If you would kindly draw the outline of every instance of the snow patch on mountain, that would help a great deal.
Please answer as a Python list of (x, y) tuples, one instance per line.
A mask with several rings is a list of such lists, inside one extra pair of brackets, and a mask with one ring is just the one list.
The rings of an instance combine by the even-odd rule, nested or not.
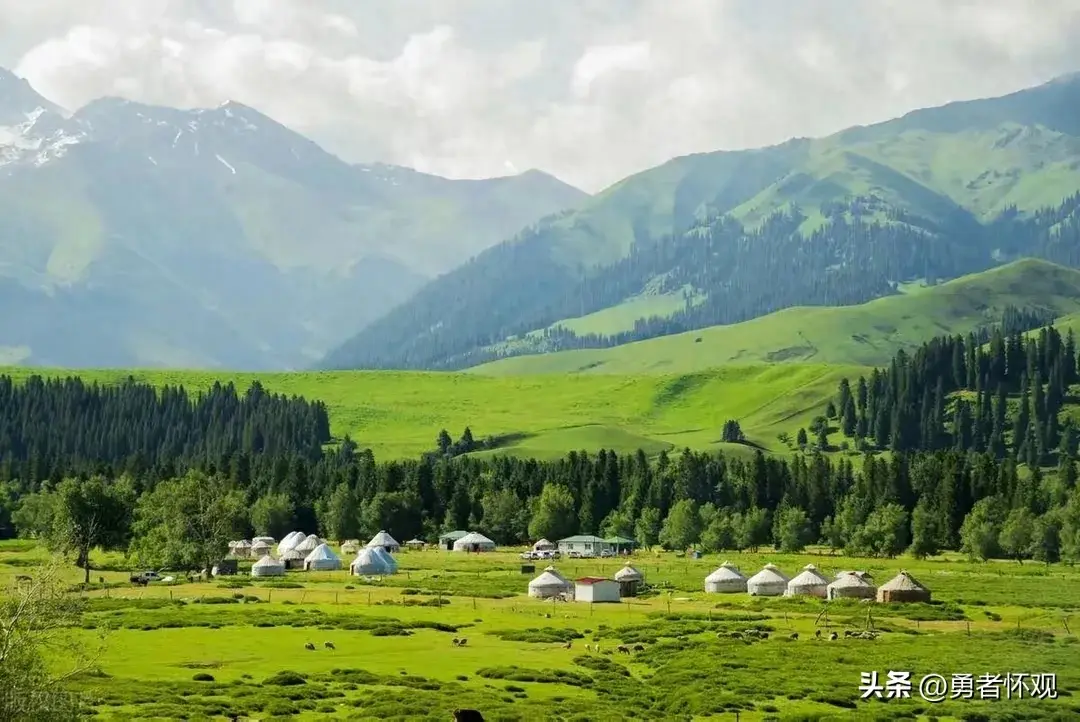
[(236, 169), (230, 164), (220, 155), (216, 153), (217, 160), (221, 162), (224, 166), (230, 170), (233, 175), (237, 174), (236, 173)]

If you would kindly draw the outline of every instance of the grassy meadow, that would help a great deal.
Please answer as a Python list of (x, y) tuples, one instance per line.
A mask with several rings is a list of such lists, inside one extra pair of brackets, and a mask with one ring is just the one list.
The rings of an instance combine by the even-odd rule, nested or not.
[[(1000, 321), (1004, 307), (1039, 308), (1063, 318), (1063, 328), (1072, 327), (1080, 310), (1080, 272), (1042, 261), (1027, 259), (936, 285), (899, 287), (900, 293), (853, 306), (791, 308), (740, 323), (706, 328), (602, 349), (587, 349), (513, 357), (474, 367), (471, 372), (488, 375), (691, 373), (724, 364), (801, 363), (885, 366), (900, 349), (912, 349), (937, 336), (968, 333)], [(598, 330), (593, 323), (592, 332), (613, 333), (624, 329)]]
[[(89, 646), (105, 640), (95, 664), (74, 683), (99, 719), (218, 719), (234, 715), (256, 719), (359, 719), (446, 720), (457, 706), (480, 709), (488, 720), (737, 719), (743, 720), (876, 719), (1074, 719), (1080, 709), (1073, 695), (1080, 686), (1075, 613), (1080, 602), (1080, 569), (1011, 563), (971, 563), (952, 557), (924, 561), (844, 558), (822, 552), (795, 555), (735, 553), (695, 559), (639, 551), (632, 559), (651, 587), (644, 596), (613, 605), (540, 601), (524, 596), (531, 574), (521, 574), (516, 550), (477, 555), (432, 551), (399, 553), (399, 574), (371, 582), (339, 572), (289, 572), (284, 580), (255, 580), (243, 573), (211, 582), (131, 586), (119, 555), (95, 555), (94, 589), (81, 592), (88, 600), (81, 627), (68, 632)], [(879, 585), (905, 567), (934, 592), (932, 604), (888, 605), (803, 598), (752, 598), (744, 594), (704, 594), (702, 578), (727, 558), (749, 575), (770, 561), (790, 576), (812, 561), (828, 578), (841, 569), (868, 569)], [(918, 699), (859, 701), (859, 673), (870, 670), (949, 674), (1056, 673), (1058, 700), (954, 700), (934, 705)], [(45, 562), (45, 552), (27, 541), (0, 542), (0, 584)], [(566, 577), (614, 573), (621, 560), (564, 560), (555, 564)], [(842, 632), (873, 626), (877, 639), (846, 638)], [(750, 628), (769, 632), (768, 639), (750, 639)], [(456, 636), (469, 640), (463, 648), (451, 644)], [(642, 649), (622, 655), (619, 644)], [(80, 571), (71, 566), (71, 582), (79, 581)]]
[(652, 454), (665, 449), (722, 449), (749, 453), (752, 447), (720, 443), (721, 426), (728, 419), (738, 419), (750, 442), (781, 453), (788, 450), (776, 440), (779, 433), (794, 434), (822, 410), (842, 377), (861, 371), (852, 367), (804, 365), (800, 366), (748, 365), (717, 368), (699, 373), (678, 375), (530, 376), (496, 377), (465, 373), (370, 371), (338, 372), (250, 373), (211, 371), (48, 370), (14, 367), (1, 370), (18, 381), (30, 375), (59, 376), (77, 375), (89, 382), (116, 383), (130, 376), (144, 383), (182, 385), (190, 391), (209, 388), (215, 381), (232, 382), (244, 389), (257, 379), (271, 392), (322, 400), (328, 405), (332, 433), (338, 437), (348, 434), (382, 459), (413, 457), (434, 449), (438, 432), (445, 427), (456, 439), (468, 425), (477, 439), (493, 436), (511, 437), (497, 452), (539, 458), (561, 457), (571, 450), (608, 448), (627, 454), (641, 448)]

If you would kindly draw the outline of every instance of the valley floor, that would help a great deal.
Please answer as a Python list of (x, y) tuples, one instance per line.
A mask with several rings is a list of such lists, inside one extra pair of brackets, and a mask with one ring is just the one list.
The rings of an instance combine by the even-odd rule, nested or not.
[[(82, 627), (69, 633), (90, 645), (109, 626), (95, 672), (76, 680), (86, 703), (103, 719), (251, 716), (255, 718), (444, 720), (459, 706), (480, 709), (488, 720), (736, 719), (882, 719), (931, 715), (940, 720), (1011, 715), (1016, 719), (1063, 719), (1079, 714), (1080, 664), (1071, 616), (1080, 597), (1080, 571), (1068, 567), (994, 562), (973, 564), (953, 557), (881, 560), (814, 554), (722, 554), (698, 560), (641, 551), (631, 559), (656, 591), (618, 604), (552, 603), (525, 597), (528, 580), (513, 549), (478, 556), (441, 551), (401, 552), (397, 575), (370, 582), (340, 572), (290, 572), (285, 581), (254, 580), (245, 574), (213, 582), (131, 588), (120, 556), (95, 556), (97, 580)], [(887, 605), (805, 598), (756, 598), (702, 593), (702, 578), (726, 558), (749, 574), (771, 561), (790, 576), (811, 561), (829, 578), (841, 569), (867, 569), (879, 585), (905, 567), (934, 592), (932, 604)], [(982, 699), (977, 686), (972, 697), (931, 704), (919, 698), (917, 682), (924, 675), (1022, 673), (1055, 673), (1058, 699)], [(917, 684), (910, 699), (860, 700), (860, 674), (877, 670), (883, 680), (889, 670), (909, 670)], [(45, 561), (45, 553), (28, 541), (0, 543), (0, 583)], [(563, 560), (555, 564), (565, 576), (611, 575), (623, 562), (614, 560)], [(844, 637), (843, 632), (870, 626), (881, 634), (873, 640)], [(752, 641), (730, 634), (752, 628), (769, 631), (769, 638)], [(643, 649), (621, 655), (619, 644)], [(455, 636), (469, 640), (463, 648), (450, 643)], [(81, 572), (68, 566), (73, 583)]]

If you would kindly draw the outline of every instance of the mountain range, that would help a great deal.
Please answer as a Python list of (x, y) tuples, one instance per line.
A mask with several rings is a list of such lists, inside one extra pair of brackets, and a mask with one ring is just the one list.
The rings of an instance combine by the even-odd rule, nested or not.
[(437, 279), (329, 354), (323, 367), (463, 369), (506, 357), (574, 349), (608, 347), (660, 336), (746, 321), (794, 306), (847, 306), (897, 294), (911, 280), (930, 285), (1029, 256), (1080, 267), (1080, 76), (1074, 74), (1003, 97), (954, 103), (817, 139), (797, 139), (766, 149), (687, 155), (625, 179), (569, 211), (550, 216)]
[(252, 108), (231, 101), (216, 108), (185, 110), (144, 105), (116, 98), (100, 98), (71, 114), (38, 94), (26, 81), (0, 68), (0, 306), (0, 362), (63, 366), (169, 366), (286, 369), (311, 365), (336, 344), (403, 301), (427, 282), (540, 218), (581, 203), (588, 195), (540, 171), (486, 180), (451, 180), (395, 166), (349, 164)]

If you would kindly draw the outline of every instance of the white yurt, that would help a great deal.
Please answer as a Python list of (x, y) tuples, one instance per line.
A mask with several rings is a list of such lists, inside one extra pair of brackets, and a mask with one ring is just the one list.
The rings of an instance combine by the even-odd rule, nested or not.
[(747, 592), (752, 596), (782, 596), (786, 591), (789, 580), (774, 564), (766, 564), (762, 570), (746, 581)]
[(304, 569), (305, 554), (296, 550), (295, 548), (290, 548), (279, 554), (280, 561), (285, 565), (287, 569)]
[(251, 543), (246, 540), (240, 540), (229, 546), (233, 555), (239, 558), (249, 557), (251, 553)]
[(875, 598), (877, 589), (871, 582), (865, 573), (853, 572), (841, 572), (833, 582), (828, 585), (826, 593), (826, 599), (852, 598), (871, 599)]
[(405, 545), (408, 549), (413, 550), (422, 550), (426, 545), (425, 541), (415, 538), (406, 542)]
[(641, 585), (644, 581), (644, 576), (639, 570), (628, 564), (614, 574), (614, 580), (620, 584), (620, 597), (636, 597)]
[(285, 574), (285, 566), (283, 562), (273, 559), (268, 553), (253, 564), (250, 572), (252, 577), (258, 577), (281, 576)]
[(357, 576), (376, 576), (389, 575), (396, 572), (396, 565), (386, 552), (380, 548), (363, 548), (350, 565), (350, 573)]
[(271, 553), (271, 546), (263, 541), (254, 541), (251, 546), (249, 552), (250, 557), (258, 559)]
[(496, 547), (495, 543), (490, 539), (483, 535), (476, 532), (471, 532), (453, 543), (453, 551), (478, 552), (494, 551)]
[(381, 547), (388, 552), (398, 552), (400, 549), (400, 544), (389, 534), (385, 530), (381, 530), (366, 544), (367, 548)]
[(556, 549), (556, 545), (550, 541), (546, 539), (542, 538), (535, 543), (532, 547), (532, 551), (550, 551)]
[(747, 591), (747, 579), (732, 563), (725, 561), (721, 566), (707, 576), (704, 581), (706, 593), (735, 593)]
[(306, 537), (301, 531), (293, 531), (284, 537), (278, 544), (278, 555), (281, 556), (284, 552), (293, 548)]
[(273, 546), (276, 542), (275, 538), (268, 536), (259, 536), (252, 539), (252, 545), (261, 542), (269, 546)]
[(829, 580), (822, 575), (814, 564), (807, 564), (799, 574), (789, 581), (785, 592), (785, 596), (812, 596), (822, 598), (826, 597)]
[(326, 543), (322, 543), (309, 553), (304, 560), (304, 569), (310, 571), (323, 571), (336, 570), (341, 568), (341, 563), (340, 559)]
[(550, 566), (528, 584), (528, 596), (535, 598), (548, 599), (566, 593), (572, 593), (573, 585), (556, 571), (554, 567)]
[(358, 539), (349, 539), (342, 542), (340, 549), (341, 553), (347, 555), (352, 555), (359, 552), (361, 546)]
[(315, 535), (311, 534), (292, 547), (296, 551), (305, 555), (309, 554), (323, 542)]

